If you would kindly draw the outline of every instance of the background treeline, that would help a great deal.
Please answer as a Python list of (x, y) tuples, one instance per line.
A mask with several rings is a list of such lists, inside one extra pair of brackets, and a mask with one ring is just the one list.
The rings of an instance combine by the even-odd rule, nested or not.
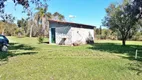
[[(29, 19), (25, 19), (21, 18), (23, 19), (17, 21), (17, 24), (13, 23), (8, 23), (1, 21), (0, 22), (0, 34), (3, 34), (3, 31), (5, 35), (10, 36), (14, 36), (23, 37), (27, 36), (27, 38), (30, 34), (30, 27), (31, 21), (27, 20)], [(109, 29), (103, 28), (99, 27), (101, 28), (96, 28), (94, 29), (95, 39), (101, 40), (99, 39), (106, 40), (104, 39), (117, 40), (121, 40), (121, 35), (117, 32), (113, 32), (113, 31)], [(129, 35), (129, 40), (131, 40), (142, 41), (142, 28), (140, 29), (139, 29), (132, 34), (134, 34), (133, 36)], [(37, 28), (36, 23), (33, 28), (33, 32), (32, 33), (33, 37), (37, 37), (38, 35), (39, 29), (41, 26), (41, 24), (39, 28), (38, 26)]]
[[(102, 27), (94, 29), (96, 39), (105, 39), (118, 40), (122, 40), (125, 46), (125, 44), (124, 42), (127, 40), (137, 40), (142, 41), (142, 20), (140, 11), (141, 13), (142, 11), (138, 9), (142, 7), (138, 5), (140, 4), (139, 0), (138, 2), (136, 1), (132, 2), (128, 0), (124, 0), (122, 4), (110, 4), (106, 10), (107, 15), (104, 18), (103, 23), (102, 21), (103, 26), (105, 26), (108, 28), (102, 28)], [(15, 19), (11, 14), (1, 13), (0, 16), (0, 34), (3, 34), (8, 36), (12, 36), (25, 37), (25, 36), (32, 37), (39, 37), (41, 38), (46, 36), (47, 38), (49, 29), (48, 22), (49, 18), (51, 20), (65, 21), (65, 16), (58, 12), (53, 13), (47, 12), (47, 6), (42, 6), (40, 7), (35, 8), (36, 12), (34, 13), (30, 12), (27, 16), (28, 16), (27, 18), (23, 18), (19, 20), (18, 19), (16, 23), (15, 21), (14, 23)], [(134, 11), (135, 9), (136, 11), (136, 12)]]
[(0, 22), (0, 34), (4, 34), (8, 36), (15, 36), (18, 28), (17, 29), (17, 25), (13, 23), (8, 23), (1, 21)]
[[(110, 29), (103, 28), (103, 30), (100, 26), (100, 28), (95, 28), (94, 30), (95, 34), (94, 32), (95, 36), (95, 39), (100, 40), (107, 40), (105, 39), (114, 40), (122, 40), (122, 38), (119, 32), (115, 32)], [(128, 40), (141, 41), (142, 41), (142, 28), (139, 29), (131, 34), (129, 34)]]
[[(43, 26), (42, 22), (46, 22), (43, 24), (46, 25), (48, 27), (47, 24), (48, 26), (48, 20), (52, 20), (65, 21), (65, 19), (64, 15), (61, 14), (57, 12), (53, 13), (53, 14), (49, 12), (44, 11), (43, 8), (40, 8), (40, 10), (39, 8), (35, 14), (32, 15), (34, 16), (29, 16), (29, 17), (25, 19), (23, 18), (19, 20), (18, 19), (16, 23), (15, 21), (14, 23), (15, 19), (11, 14), (5, 14), (1, 15), (1, 17), (3, 16), (2, 20), (0, 20), (0, 34), (6, 35), (9, 36), (27, 37), (29, 37), (31, 34), (31, 37), (38, 37), (41, 32), (41, 30), (43, 27)], [(48, 28), (44, 28), (45, 29), (44, 34), (45, 35), (48, 37)]]
[[(122, 0), (122, 2), (118, 3), (112, 3), (105, 9), (106, 13), (106, 15), (103, 20), (102, 23), (102, 25), (107, 27), (107, 29), (100, 29), (100, 33), (99, 34), (97, 29), (95, 29), (95, 31), (96, 35), (94, 36), (98, 39), (115, 39), (122, 40), (122, 45), (125, 46), (127, 40), (141, 40), (142, 21), (142, 0)], [(16, 4), (15, 5), (19, 4), (23, 6), (24, 10), (23, 12), (27, 12), (27, 14), (28, 18), (24, 20), (24, 19), (17, 21), (17, 25), (15, 26), (19, 26), (15, 28), (13, 25), (14, 25), (14, 17), (13, 17), (10, 15), (4, 14), (5, 12), (4, 13), (5, 2), (8, 0), (4, 0), (0, 1), (0, 20), (2, 20), (1, 23), (3, 25), (5, 25), (0, 28), (1, 34), (9, 35), (28, 36), (30, 37), (38, 35), (39, 39), (43, 37), (48, 36), (49, 26), (47, 26), (48, 24), (47, 20), (50, 19), (65, 21), (64, 15), (60, 14), (61, 13), (56, 12), (53, 14), (47, 12), (48, 8), (47, 0), (14, 0), (12, 1)], [(31, 12), (33, 11), (27, 8), (31, 8), (30, 3), (35, 5), (34, 9), (38, 11), (35, 13)], [(10, 26), (8, 29), (7, 26)], [(26, 26), (25, 24), (26, 22)], [(4, 21), (4, 24), (3, 23)]]

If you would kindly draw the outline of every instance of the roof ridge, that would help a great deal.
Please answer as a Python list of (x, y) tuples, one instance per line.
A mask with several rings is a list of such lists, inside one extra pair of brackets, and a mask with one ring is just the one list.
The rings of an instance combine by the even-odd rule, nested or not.
[(58, 22), (61, 23), (65, 23), (74, 24), (87, 26), (94, 27), (95, 29), (96, 26), (85, 24), (72, 22), (62, 21), (57, 20), (53, 20), (49, 19), (48, 21)]

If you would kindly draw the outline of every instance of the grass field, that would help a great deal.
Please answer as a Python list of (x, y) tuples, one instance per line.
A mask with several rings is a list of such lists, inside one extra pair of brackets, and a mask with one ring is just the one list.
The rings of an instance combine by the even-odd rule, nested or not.
[(127, 46), (121, 46), (121, 41), (112, 41), (106, 40), (102, 41), (95, 41), (95, 44), (91, 45), (84, 45), (75, 47), (69, 46), (65, 46), (49, 45), (45, 43), (41, 44), (38, 44), (37, 38), (24, 38), (8, 37), (11, 43), (10, 44), (9, 52), (7, 53), (0, 53), (0, 80), (142, 80), (142, 52), (139, 52), (138, 56), (138, 60), (134, 60), (135, 50), (137, 49), (141, 49), (142, 51), (142, 42), (130, 41), (127, 42)]

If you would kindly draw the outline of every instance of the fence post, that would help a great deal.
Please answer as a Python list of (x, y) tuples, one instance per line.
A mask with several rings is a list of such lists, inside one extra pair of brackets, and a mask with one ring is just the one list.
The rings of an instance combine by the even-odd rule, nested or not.
[(135, 55), (135, 59), (137, 59), (138, 50), (136, 49)]

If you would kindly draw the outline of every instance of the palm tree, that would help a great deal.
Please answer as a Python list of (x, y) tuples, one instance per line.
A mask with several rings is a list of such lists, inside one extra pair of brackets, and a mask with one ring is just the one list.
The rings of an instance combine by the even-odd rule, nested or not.
[[(59, 20), (59, 21), (64, 21), (65, 19), (64, 19), (64, 16), (61, 14), (57, 12), (55, 12), (53, 15), (52, 13), (49, 12), (47, 12), (47, 8), (45, 7), (44, 8), (36, 8), (36, 10), (38, 10), (38, 12), (34, 15), (34, 20), (36, 20), (35, 23), (39, 27), (41, 25), (41, 28), (40, 28), (41, 29), (39, 34), (39, 36), (45, 36), (45, 32), (47, 34), (46, 36), (48, 36), (48, 33), (49, 31), (48, 30), (49, 30), (49, 26), (48, 25), (49, 23), (48, 22), (49, 19)], [(47, 12), (47, 13), (46, 12)]]
[(40, 37), (41, 35), (44, 36), (44, 33), (47, 26), (46, 25), (46, 20), (47, 22), (46, 18), (46, 14), (47, 8), (46, 7), (44, 8), (37, 8), (38, 12), (37, 11), (38, 17), (38, 27), (40, 23), (42, 26), (40, 33)]

